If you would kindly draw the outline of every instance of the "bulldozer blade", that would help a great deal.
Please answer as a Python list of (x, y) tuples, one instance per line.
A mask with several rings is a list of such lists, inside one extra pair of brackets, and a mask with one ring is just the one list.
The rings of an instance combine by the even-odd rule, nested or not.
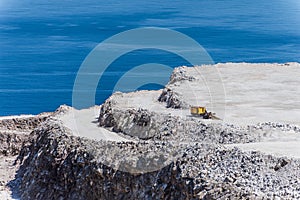
[(216, 120), (220, 120), (222, 119), (214, 115), (213, 116), (212, 114), (211, 119)]

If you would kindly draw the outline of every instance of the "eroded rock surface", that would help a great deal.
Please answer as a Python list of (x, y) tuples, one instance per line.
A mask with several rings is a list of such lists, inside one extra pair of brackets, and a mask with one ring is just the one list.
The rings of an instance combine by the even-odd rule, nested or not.
[(189, 105), (182, 100), (181, 101), (180, 95), (175, 93), (175, 92), (168, 88), (164, 88), (160, 96), (158, 97), (158, 101), (162, 102), (166, 102), (166, 107), (169, 108), (173, 108), (177, 109), (182, 108), (188, 108)]
[[(21, 199), (255, 199), (280, 197), (287, 199), (296, 199), (300, 197), (298, 179), (300, 175), (300, 160), (278, 158), (271, 156), (264, 155), (258, 152), (243, 152), (236, 148), (228, 149), (215, 143), (200, 143), (178, 144), (173, 153), (173, 159), (163, 164), (160, 169), (143, 173), (135, 173), (126, 171), (144, 160), (154, 155), (145, 154), (150, 148), (163, 149), (167, 145), (165, 142), (157, 141), (153, 143), (149, 141), (139, 142), (116, 142), (96, 141), (73, 136), (57, 122), (52, 121), (37, 129), (33, 134), (37, 136), (32, 144), (23, 150), (24, 157), (20, 171), (18, 175), (21, 179)], [(115, 159), (119, 159), (119, 166), (113, 166)], [(152, 149), (156, 154), (159, 151)], [(166, 158), (171, 154), (167, 156), (161, 155)]]
[(32, 131), (47, 119), (50, 114), (45, 113), (40, 115), (28, 117), (9, 117), (2, 119), (0, 117), (0, 199), (7, 199), (18, 198), (18, 190), (19, 184), (18, 180), (14, 180), (15, 174), (19, 167), (19, 165), (16, 161), (17, 157), (20, 156), (20, 152), (23, 147), (27, 145), (31, 144), (30, 137), (30, 132)]
[(30, 117), (22, 118), (18, 118), (6, 119), (0, 120), (0, 129), (5, 130), (9, 130), (20, 131), (24, 132), (25, 131), (31, 131), (41, 123), (46, 120), (46, 118), (49, 116), (45, 115), (40, 115), (42, 116)]

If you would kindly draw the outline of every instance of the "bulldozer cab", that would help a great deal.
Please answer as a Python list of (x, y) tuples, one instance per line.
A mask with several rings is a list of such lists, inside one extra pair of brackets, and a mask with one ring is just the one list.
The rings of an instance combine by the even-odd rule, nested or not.
[(221, 120), (220, 118), (215, 115), (215, 113), (209, 112), (208, 113), (205, 107), (195, 106), (191, 106), (190, 109), (191, 115), (195, 117), (200, 117), (204, 119), (208, 119)]
[(192, 115), (204, 115), (206, 112), (206, 108), (204, 107), (198, 107), (192, 106), (190, 109)]

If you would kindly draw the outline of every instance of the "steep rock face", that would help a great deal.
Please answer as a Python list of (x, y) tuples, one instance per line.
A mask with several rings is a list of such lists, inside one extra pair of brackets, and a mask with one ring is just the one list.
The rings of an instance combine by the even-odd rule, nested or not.
[(28, 138), (28, 134), (26, 133), (21, 133), (1, 131), (0, 134), (0, 155), (10, 156), (14, 156), (18, 154), (21, 149), (22, 146), (27, 139)]
[[(153, 143), (149, 142), (124, 142), (120, 143), (116, 142), (94, 141), (72, 136), (57, 122), (52, 121), (32, 133), (33, 143), (22, 150), (23, 157), (19, 158), (22, 165), (18, 175), (21, 182), (20, 190), (22, 199), (146, 199), (250, 199), (273, 198), (279, 197), (288, 199), (292, 198), (296, 199), (300, 197), (299, 190), (299, 184), (296, 180), (300, 177), (300, 162), (292, 159), (282, 159), (264, 155), (257, 152), (242, 152), (236, 148), (232, 149), (227, 149), (219, 145), (203, 143), (179, 144), (176, 149), (178, 156), (155, 171), (142, 173), (130, 173), (112, 166), (110, 162), (118, 157), (121, 162), (127, 160), (128, 167), (133, 167), (130, 160), (135, 160), (135, 156), (130, 156), (134, 152), (140, 154), (143, 158), (147, 158), (147, 154), (143, 154), (152, 146), (163, 148), (166, 144), (162, 142)], [(119, 156), (116, 152), (117, 149), (121, 150)]]
[(135, 137), (142, 139), (146, 139), (153, 138), (159, 131), (159, 127), (161, 118), (153, 113), (150, 112), (145, 109), (131, 109), (123, 110), (114, 107), (114, 103), (109, 98), (101, 107), (100, 112), (98, 120), (100, 126), (107, 127), (112, 127), (114, 132), (121, 132), (127, 135)]
[(0, 120), (0, 155), (9, 156), (13, 156), (18, 154), (22, 146), (27, 141), (29, 134), (33, 129), (37, 127), (43, 122), (47, 119), (48, 115), (39, 115), (34, 117), (18, 118), (4, 119)]
[[(142, 174), (133, 174), (116, 170), (106, 165), (99, 161), (105, 159), (102, 151), (98, 151), (101, 147), (106, 145), (105, 142), (97, 142), (69, 136), (66, 130), (57, 125), (49, 124), (42, 129), (36, 130), (36, 139), (31, 145), (23, 149), (23, 155), (27, 156), (24, 161), (21, 157), (19, 162), (23, 162), (19, 175), (21, 182), (21, 194), (22, 199), (159, 199), (163, 198), (178, 199), (193, 198), (193, 191), (192, 184), (187, 184), (184, 178), (180, 177), (179, 163), (170, 163), (158, 171)], [(112, 148), (121, 148), (128, 153), (135, 148), (139, 148), (139, 151), (145, 150), (142, 144), (126, 143), (115, 143)], [(110, 156), (115, 156), (112, 151)], [(123, 155), (122, 159), (127, 159)]]
[(136, 109), (130, 109), (132, 110), (127, 110), (124, 112), (119, 110), (115, 110), (113, 113), (115, 124), (112, 129), (117, 132), (122, 132), (127, 135), (128, 135), (142, 139), (147, 139), (151, 138), (155, 136), (159, 129), (159, 124), (155, 121), (157, 121), (154, 114), (144, 109), (134, 110)]
[(0, 118), (0, 199), (12, 199), (10, 196), (11, 192), (14, 196), (14, 198), (18, 198), (17, 194), (19, 183), (19, 179), (14, 179), (16, 172), (19, 168), (19, 164), (15, 161), (17, 157), (21, 156), (21, 149), (30, 144), (30, 132), (34, 130), (38, 126), (46, 120), (49, 115), (50, 114), (44, 113), (43, 114), (29, 117), (29, 116), (6, 117)]
[(101, 105), (100, 114), (98, 119), (100, 127), (101, 126), (108, 127), (112, 127), (116, 124), (115, 123), (112, 112), (112, 101), (108, 99), (105, 103)]

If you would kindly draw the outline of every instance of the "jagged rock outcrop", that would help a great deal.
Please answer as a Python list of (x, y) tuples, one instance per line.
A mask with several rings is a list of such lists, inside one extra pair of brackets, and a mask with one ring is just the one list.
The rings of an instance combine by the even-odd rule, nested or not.
[(116, 124), (115, 123), (112, 112), (112, 102), (111, 100), (107, 100), (104, 104), (101, 105), (99, 119), (98, 117), (99, 125), (101, 126), (108, 127), (112, 127)]
[(182, 81), (192, 81), (196, 80), (196, 78), (192, 76), (187, 75), (185, 68), (187, 67), (178, 67), (176, 68), (175, 68), (170, 77), (170, 79), (167, 86), (162, 91), (162, 92), (158, 98), (158, 101), (162, 102), (166, 102), (166, 106), (167, 108), (184, 109), (189, 108), (190, 105), (184, 101), (180, 94), (177, 93), (172, 90), (170, 86), (180, 83)]
[(181, 100), (179, 99), (181, 99), (178, 94), (177, 94), (170, 89), (168, 88), (164, 88), (160, 96), (158, 97), (158, 101), (162, 102), (166, 102), (166, 107), (169, 108), (173, 108), (177, 109), (182, 108), (187, 108), (189, 107), (188, 104)]
[(31, 117), (17, 118), (4, 119), (0, 120), (0, 155), (9, 156), (14, 156), (18, 154), (22, 146), (27, 141), (29, 134), (33, 129), (37, 127), (43, 122), (47, 119), (48, 115), (44, 114), (43, 115), (39, 115)]
[(69, 106), (64, 104), (65, 105), (61, 105), (52, 113), (50, 114), (52, 115), (56, 115), (54, 116), (61, 115), (62, 115), (73, 109), (73, 108)]
[(153, 138), (159, 131), (159, 126), (160, 124), (158, 123), (159, 119), (157, 119), (155, 114), (148, 111), (144, 109), (139, 109), (137, 110), (133, 109), (132, 109), (124, 111), (120, 110), (115, 110), (113, 114), (112, 115), (115, 123), (113, 126), (113, 130), (116, 132), (121, 132), (127, 135), (128, 135), (142, 139), (146, 139)]
[(117, 132), (121, 132), (127, 135), (135, 137), (142, 139), (146, 139), (153, 138), (159, 131), (159, 127), (160, 123), (158, 123), (160, 117), (150, 112), (145, 109), (131, 109), (123, 110), (119, 108), (114, 108), (114, 102), (109, 98), (102, 106), (101, 104), (100, 112), (98, 120), (100, 126), (107, 127), (112, 127), (113, 131)]
[(171, 75), (170, 79), (169, 84), (174, 84), (172, 83), (179, 82), (185, 80), (191, 81), (196, 80), (196, 78), (192, 76), (187, 75), (185, 68), (187, 67), (178, 67), (174, 69)]
[(18, 155), (19, 151), (20, 151), (22, 146), (27, 139), (28, 135), (29, 134), (23, 133), (1, 131), (0, 134), (0, 155), (9, 156), (13, 156)]

